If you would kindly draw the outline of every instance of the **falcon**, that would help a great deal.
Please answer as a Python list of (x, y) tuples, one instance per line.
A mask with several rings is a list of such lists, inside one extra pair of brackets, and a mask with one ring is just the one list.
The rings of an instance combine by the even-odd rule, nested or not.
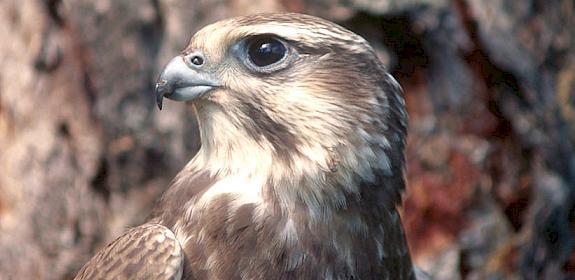
[(288, 13), (272, 13), (232, 18), (206, 26), (193, 36), (188, 46), (164, 67), (155, 89), (156, 101), (161, 110), (163, 97), (177, 101), (190, 101), (198, 118), (201, 141), (201, 149), (175, 178), (158, 202), (147, 222), (128, 231), (99, 252), (81, 269), (76, 279), (412, 279), (415, 275), (398, 210), (405, 185), (404, 173), (407, 118), (401, 87), (386, 70), (366, 40), (348, 30), (329, 21), (307, 15)]

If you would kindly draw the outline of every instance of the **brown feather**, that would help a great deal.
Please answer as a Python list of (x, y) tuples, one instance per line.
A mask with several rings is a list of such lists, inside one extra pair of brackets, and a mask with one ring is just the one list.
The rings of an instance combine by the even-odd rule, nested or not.
[(173, 233), (167, 228), (161, 225), (155, 224), (145, 224), (138, 227), (131, 229), (101, 250), (80, 270), (75, 279), (79, 280), (96, 279), (162, 279), (171, 280), (180, 279), (182, 274), (184, 257), (183, 252)]

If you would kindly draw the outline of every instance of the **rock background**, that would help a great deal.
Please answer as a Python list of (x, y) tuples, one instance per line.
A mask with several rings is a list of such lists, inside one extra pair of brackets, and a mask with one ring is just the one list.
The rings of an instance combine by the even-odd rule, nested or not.
[(71, 279), (96, 250), (128, 228), (144, 221), (154, 201), (198, 147), (196, 124), (189, 107), (168, 102), (161, 114), (155, 109), (151, 90), (160, 67), (185, 46), (190, 36), (203, 25), (229, 16), (268, 11), (304, 12), (328, 18), (368, 38), (404, 88), (411, 119), (408, 153), (409, 186), (404, 209), (404, 220), (415, 261), (437, 279), (566, 279), (575, 275), (575, 5), (572, 0), (532, 1), (477, 0), (294, 0), (150, 0), (128, 1), (98, 0), (4, 0), (0, 2), (0, 162), (0, 279)]

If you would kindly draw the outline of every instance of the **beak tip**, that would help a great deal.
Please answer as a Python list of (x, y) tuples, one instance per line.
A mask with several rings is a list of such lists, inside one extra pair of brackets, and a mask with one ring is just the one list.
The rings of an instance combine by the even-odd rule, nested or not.
[(161, 109), (162, 111), (162, 107), (163, 99), (164, 95), (169, 91), (166, 87), (167, 81), (163, 79), (156, 83), (155, 88), (156, 103), (160, 111)]

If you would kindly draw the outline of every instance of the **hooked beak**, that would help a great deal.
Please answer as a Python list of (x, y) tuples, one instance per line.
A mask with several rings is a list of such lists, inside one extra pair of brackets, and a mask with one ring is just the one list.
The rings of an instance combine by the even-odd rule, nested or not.
[(202, 96), (214, 88), (219, 86), (219, 82), (208, 73), (204, 73), (199, 69), (200, 67), (195, 68), (193, 65), (186, 64), (184, 56), (177, 56), (170, 61), (164, 68), (155, 86), (155, 92), (156, 102), (160, 111), (162, 108), (162, 102), (164, 97), (177, 101), (188, 101)]

